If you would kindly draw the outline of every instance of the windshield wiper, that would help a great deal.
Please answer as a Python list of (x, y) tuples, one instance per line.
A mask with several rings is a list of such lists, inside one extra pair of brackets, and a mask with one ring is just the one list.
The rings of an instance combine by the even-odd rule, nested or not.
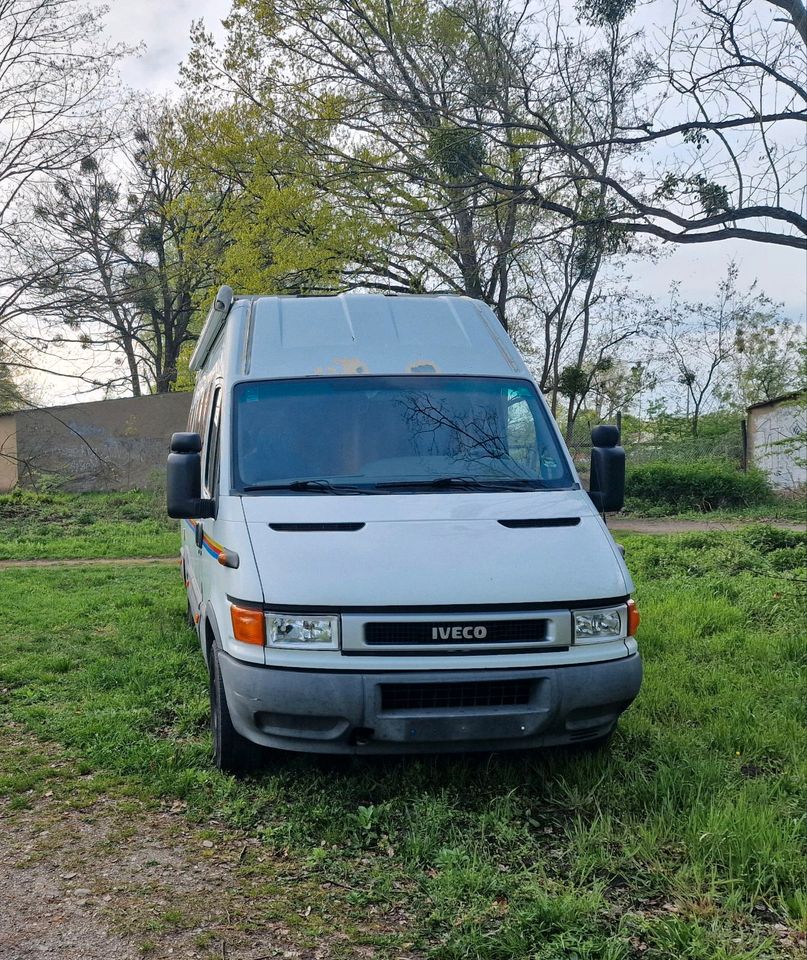
[(479, 489), (501, 491), (507, 491), (527, 489), (539, 489), (542, 485), (538, 479), (516, 478), (489, 479), (466, 476), (446, 476), (437, 478), (400, 481), (389, 481), (376, 484), (379, 488), (415, 488), (419, 487), (434, 488), (449, 488), (453, 487), (471, 489)]
[(353, 494), (371, 494), (375, 491), (371, 488), (343, 484), (339, 484), (323, 479), (307, 479), (283, 482), (254, 484), (248, 485), (243, 488), (243, 492), (251, 492), (275, 490), (288, 490), (296, 492), (305, 492), (320, 493), (332, 495)]

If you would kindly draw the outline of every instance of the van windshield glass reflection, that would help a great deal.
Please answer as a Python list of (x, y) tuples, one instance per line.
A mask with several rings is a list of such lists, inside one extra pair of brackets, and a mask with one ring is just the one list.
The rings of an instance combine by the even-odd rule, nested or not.
[(421, 492), (425, 489), (516, 490), (569, 488), (573, 482), (563, 451), (532, 383), (515, 379), (425, 376), (383, 377), (364, 376), (260, 381), (238, 384), (234, 393), (234, 486), (242, 491), (313, 492)]

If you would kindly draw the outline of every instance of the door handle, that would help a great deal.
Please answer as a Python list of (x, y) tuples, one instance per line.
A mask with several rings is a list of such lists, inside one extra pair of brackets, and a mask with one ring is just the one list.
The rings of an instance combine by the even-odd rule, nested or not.
[(198, 549), (202, 549), (204, 536), (203, 526), (201, 522), (196, 524), (194, 529), (195, 537), (195, 543)]

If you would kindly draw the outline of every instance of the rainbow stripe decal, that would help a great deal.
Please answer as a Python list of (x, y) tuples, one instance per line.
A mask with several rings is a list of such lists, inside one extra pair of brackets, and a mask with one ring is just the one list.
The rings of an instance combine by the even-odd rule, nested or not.
[[(210, 556), (217, 560), (224, 554), (229, 552), (226, 548), (203, 533), (203, 540), (202, 547)], [(189, 526), (194, 531), (199, 522), (198, 520), (191, 520), (185, 519)]]

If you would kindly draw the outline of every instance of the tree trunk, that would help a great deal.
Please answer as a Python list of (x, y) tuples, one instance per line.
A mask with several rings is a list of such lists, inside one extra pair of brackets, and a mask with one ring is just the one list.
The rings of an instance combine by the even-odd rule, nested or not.
[(569, 400), (565, 435), (567, 444), (571, 443), (573, 436), (573, 431), (576, 418), (575, 415), (574, 405), (575, 395), (570, 395)]
[(137, 359), (134, 353), (131, 343), (124, 343), (124, 349), (129, 369), (129, 376), (131, 384), (133, 397), (142, 397), (141, 381), (137, 365)]

